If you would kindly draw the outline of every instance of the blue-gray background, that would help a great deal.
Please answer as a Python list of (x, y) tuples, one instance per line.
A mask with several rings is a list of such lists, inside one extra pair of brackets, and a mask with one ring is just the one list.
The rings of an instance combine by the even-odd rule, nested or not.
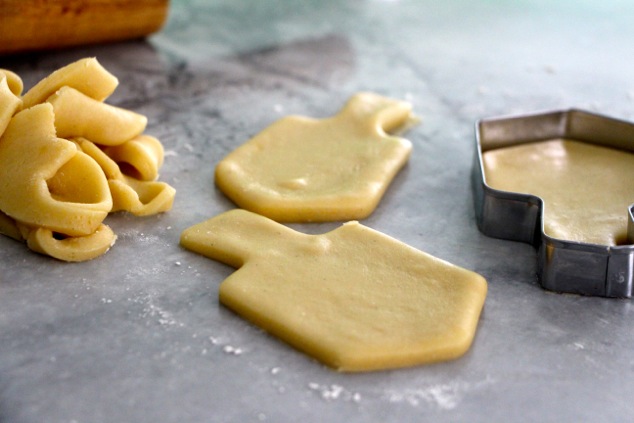
[[(611, 300), (547, 293), (535, 281), (535, 251), (528, 245), (486, 238), (475, 227), (469, 178), (474, 151), (473, 126), (478, 118), (575, 107), (626, 119), (634, 119), (634, 3), (627, 1), (413, 1), (173, 1), (165, 29), (147, 40), (0, 59), (0, 66), (19, 72), (28, 87), (57, 68), (82, 57), (94, 56), (122, 82), (109, 102), (148, 115), (148, 132), (162, 140), (167, 154), (160, 178), (178, 189), (173, 211), (144, 219), (117, 213), (106, 220), (120, 237), (112, 250), (98, 260), (68, 265), (32, 253), (13, 240), (0, 236), (0, 422), (353, 422), (630, 421), (634, 412), (631, 393), (634, 389), (634, 311), (629, 300)], [(415, 146), (410, 161), (394, 181), (375, 213), (362, 223), (448, 261), (481, 273), (489, 281), (489, 292), (473, 348), (460, 360), (428, 366), (355, 375), (335, 373), (264, 333), (217, 304), (217, 287), (233, 269), (181, 249), (177, 242), (183, 228), (234, 207), (213, 185), (213, 167), (223, 156), (278, 118), (291, 113), (323, 118), (336, 113), (350, 95), (363, 89), (412, 102), (423, 123), (406, 134)], [(302, 232), (322, 233), (340, 224), (291, 225)]]

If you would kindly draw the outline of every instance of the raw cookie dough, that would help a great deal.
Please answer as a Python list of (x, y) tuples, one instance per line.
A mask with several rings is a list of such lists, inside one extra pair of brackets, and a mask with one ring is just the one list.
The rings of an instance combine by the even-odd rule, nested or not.
[(145, 216), (169, 210), (172, 206), (175, 190), (167, 184), (156, 181), (164, 156), (163, 146), (156, 138), (143, 134), (148, 118), (130, 111), (102, 103), (116, 88), (118, 81), (93, 58), (83, 59), (57, 70), (37, 84), (21, 97), (23, 83), (15, 73), (0, 69), (0, 233), (25, 243), (34, 251), (67, 261), (82, 261), (94, 258), (106, 252), (115, 242), (116, 236), (110, 228), (102, 223), (108, 213), (123, 210), (139, 216)]
[(387, 134), (409, 125), (414, 121), (409, 103), (386, 98), (372, 93), (359, 93), (351, 98), (342, 110), (334, 117), (319, 120), (298, 116), (289, 116), (277, 121), (223, 159), (217, 166), (215, 176), (218, 187), (239, 206), (278, 221), (293, 222), (350, 220), (367, 217), (375, 208), (395, 175), (408, 159), (412, 146), (408, 140)]
[(557, 139), (547, 141), (530, 143), (483, 152), (483, 159), (486, 182), (492, 188), (513, 192), (532, 194), (541, 198), (544, 203), (544, 230), (547, 235), (564, 240), (604, 245), (619, 245), (627, 243), (627, 209), (634, 201), (634, 153), (577, 141)]
[(107, 146), (120, 145), (140, 135), (145, 129), (148, 120), (145, 116), (95, 100), (71, 87), (62, 87), (46, 101), (53, 105), (55, 114), (55, 126), (59, 137), (63, 138), (84, 137), (100, 145)]
[(233, 210), (186, 229), (181, 236), (181, 244), (186, 248), (239, 269), (220, 285), (220, 301), (253, 323), (326, 364), (341, 371), (365, 371), (400, 367), (453, 359), (465, 353), (471, 345), (487, 290), (486, 281), (479, 275), (426, 254), (388, 236), (355, 222), (350, 222), (324, 235), (309, 235), (297, 232), (262, 216), (243, 210)]
[[(93, 233), (102, 223), (113, 205), (106, 178), (97, 163), (79, 150), (73, 142), (55, 137), (54, 116), (51, 104), (44, 103), (22, 111), (14, 116), (0, 140), (0, 210), (14, 219), (33, 227), (44, 227), (69, 236), (84, 236)], [(73, 180), (81, 182), (73, 184)]]
[(28, 108), (45, 101), (58, 90), (63, 87), (71, 87), (98, 101), (103, 101), (113, 93), (118, 84), (118, 79), (103, 68), (96, 58), (85, 58), (72, 63), (57, 70), (39, 82), (24, 94), (22, 99), (24, 103), (24, 108)]

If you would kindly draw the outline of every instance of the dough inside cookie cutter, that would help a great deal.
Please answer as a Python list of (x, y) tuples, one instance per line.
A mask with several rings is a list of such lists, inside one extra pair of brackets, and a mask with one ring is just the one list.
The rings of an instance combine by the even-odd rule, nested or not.
[(544, 231), (543, 217), (544, 203), (541, 198), (533, 195), (497, 190), (487, 185), (483, 163), (483, 153), (493, 149), (560, 138), (588, 143), (616, 149), (634, 152), (634, 123), (624, 121), (580, 110), (572, 109), (527, 115), (485, 119), (477, 121), (475, 129), (476, 151), (472, 175), (472, 181), (477, 225), (481, 232), (492, 237), (529, 243), (538, 250), (538, 278), (543, 288), (558, 292), (597, 296), (627, 298), (634, 296), (634, 203), (622, 211), (628, 215), (627, 228), (627, 245), (612, 246), (562, 240), (547, 235)]

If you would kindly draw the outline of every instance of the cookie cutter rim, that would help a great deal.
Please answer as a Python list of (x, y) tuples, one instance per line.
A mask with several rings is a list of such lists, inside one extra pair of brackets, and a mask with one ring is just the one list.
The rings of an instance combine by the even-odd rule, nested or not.
[(482, 153), (491, 149), (558, 138), (570, 139), (634, 152), (634, 124), (629, 122), (577, 109), (570, 109), (482, 119), (476, 122), (475, 129), (476, 152), (471, 176), (477, 225), (480, 231), (487, 236), (532, 244), (537, 250), (537, 275), (542, 288), (555, 292), (618, 298), (628, 298), (634, 296), (634, 203), (628, 207), (627, 242), (633, 245), (611, 246), (563, 240), (551, 237), (544, 232), (542, 215), (543, 211), (543, 200), (537, 196), (494, 189), (487, 185), (483, 166)]

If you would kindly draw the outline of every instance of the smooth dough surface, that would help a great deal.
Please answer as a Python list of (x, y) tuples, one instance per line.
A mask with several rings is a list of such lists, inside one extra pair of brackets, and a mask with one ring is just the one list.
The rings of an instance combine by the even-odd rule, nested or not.
[(408, 140), (387, 134), (410, 124), (414, 121), (409, 103), (391, 99), (371, 93), (359, 93), (351, 98), (342, 110), (334, 117), (319, 120), (298, 116), (288, 116), (274, 123), (228, 155), (217, 165), (215, 177), (218, 187), (240, 207), (280, 221), (290, 222), (352, 220), (366, 217), (374, 210), (394, 176), (408, 160), (412, 146)]
[(253, 323), (326, 364), (341, 371), (365, 371), (401, 367), (453, 359), (465, 353), (471, 345), (487, 291), (486, 281), (479, 275), (436, 258), (356, 222), (350, 222), (324, 235), (308, 235), (297, 232), (262, 216), (243, 210), (232, 210), (187, 229), (181, 234), (181, 244), (186, 248), (239, 269), (220, 285), (220, 301)]
[(577, 141), (555, 139), (493, 150), (483, 153), (486, 183), (493, 188), (507, 191), (537, 195), (544, 201), (544, 230), (549, 236), (565, 240), (605, 245), (621, 245), (627, 243), (627, 207), (634, 202), (634, 153)]

